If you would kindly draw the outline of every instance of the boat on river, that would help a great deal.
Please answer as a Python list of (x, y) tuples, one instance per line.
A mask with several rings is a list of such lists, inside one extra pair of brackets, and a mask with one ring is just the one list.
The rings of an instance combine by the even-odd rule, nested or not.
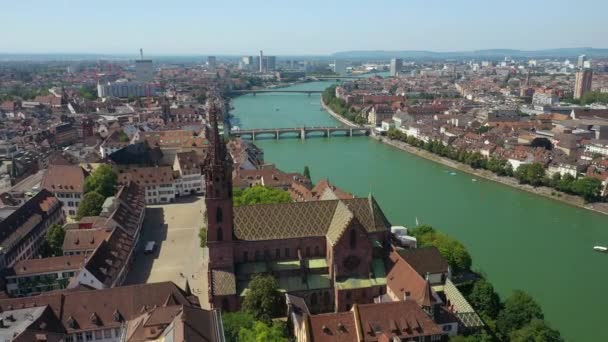
[(605, 253), (608, 252), (608, 247), (602, 246), (595, 246), (592, 248), (596, 251)]

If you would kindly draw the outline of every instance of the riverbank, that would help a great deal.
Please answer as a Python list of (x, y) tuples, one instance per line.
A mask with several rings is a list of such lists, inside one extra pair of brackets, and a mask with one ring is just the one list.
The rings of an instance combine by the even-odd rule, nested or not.
[[(473, 175), (498, 183), (554, 200), (574, 206), (606, 215), (608, 215), (608, 203), (586, 203), (583, 198), (575, 195), (564, 193), (552, 188), (542, 186), (537, 188), (527, 184), (520, 184), (518, 180), (512, 177), (499, 176), (489, 170), (479, 169), (475, 169), (469, 166), (416, 147), (411, 146), (403, 142), (391, 140), (387, 137), (376, 136), (372, 134), (370, 137), (391, 146), (418, 156)], [(327, 106), (321, 97), (321, 105), (330, 115), (346, 125), (353, 127), (357, 125), (334, 112)]]
[(345, 125), (349, 127), (359, 127), (359, 126), (340, 115), (336, 113), (324, 103), (322, 95), (321, 97), (320, 102), (323, 109), (327, 112), (333, 117)]
[(391, 140), (387, 137), (373, 136), (373, 138), (381, 142), (396, 148), (418, 156), (441, 164), (457, 170), (471, 174), (476, 176), (521, 190), (574, 206), (589, 210), (606, 215), (608, 215), (608, 203), (586, 203), (581, 197), (561, 192), (549, 187), (536, 187), (526, 184), (520, 184), (518, 180), (512, 177), (499, 176), (489, 170), (479, 169), (475, 169), (465, 164), (443, 157), (437, 155), (423, 149), (411, 146), (403, 142)]

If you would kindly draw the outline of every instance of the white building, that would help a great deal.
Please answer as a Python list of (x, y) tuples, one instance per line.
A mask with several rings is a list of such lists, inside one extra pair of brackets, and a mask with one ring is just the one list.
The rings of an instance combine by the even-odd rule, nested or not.
[(85, 183), (84, 171), (78, 165), (50, 165), (44, 175), (41, 183), (41, 187), (53, 193), (55, 197), (63, 203), (63, 209), (65, 216), (76, 217), (78, 207), (82, 199), (84, 192), (84, 181)]
[(199, 159), (195, 152), (182, 152), (176, 154), (173, 169), (179, 176), (175, 182), (175, 188), (176, 196), (184, 196), (203, 193), (204, 191), (204, 182)]
[(157, 92), (157, 86), (154, 84), (148, 84), (140, 82), (135, 82), (119, 81), (117, 82), (109, 82), (106, 84), (101, 84), (101, 83), (97, 85), (98, 96), (103, 98), (104, 97), (114, 97), (121, 98), (138, 97), (155, 96)]
[(593, 140), (593, 141), (586, 145), (585, 148), (585, 152), (588, 152), (592, 154), (600, 154), (606, 156), (608, 156), (608, 140)]
[(346, 61), (342, 60), (335, 60), (334, 63), (334, 72), (337, 74), (341, 75), (345, 75), (347, 72)]

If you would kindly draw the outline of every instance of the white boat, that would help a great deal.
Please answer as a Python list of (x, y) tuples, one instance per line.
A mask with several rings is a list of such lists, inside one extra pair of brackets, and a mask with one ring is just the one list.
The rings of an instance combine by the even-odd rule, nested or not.
[(592, 248), (596, 251), (601, 252), (608, 252), (608, 247), (602, 246), (595, 246)]
[(473, 178), (472, 180), (473, 182), (477, 182), (477, 179)]

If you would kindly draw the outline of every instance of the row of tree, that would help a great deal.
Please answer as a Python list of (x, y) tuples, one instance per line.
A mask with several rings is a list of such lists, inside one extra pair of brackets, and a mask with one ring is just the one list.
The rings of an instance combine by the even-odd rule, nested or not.
[(603, 93), (599, 91), (591, 91), (585, 93), (580, 99), (576, 99), (570, 98), (563, 100), (566, 102), (575, 104), (586, 105), (596, 103), (608, 104), (608, 93)]
[(562, 341), (560, 334), (557, 330), (552, 329), (544, 320), (544, 315), (540, 306), (532, 297), (520, 290), (514, 291), (511, 296), (502, 302), (500, 296), (496, 293), (492, 284), (481, 275), (471, 271), (472, 259), (465, 246), (460, 242), (439, 231), (428, 225), (421, 225), (410, 230), (409, 234), (417, 238), (419, 247), (435, 246), (446, 260), (454, 272), (456, 276), (466, 272), (470, 274), (475, 273), (477, 280), (461, 288), (470, 303), (486, 324), (487, 329), (469, 336), (457, 336), (450, 339), (450, 341), (466, 342), (489, 341), (510, 341), (514, 342), (535, 341), (544, 341), (553, 342)]
[(566, 175), (562, 178), (559, 174), (555, 175), (551, 178), (547, 176), (544, 166), (538, 163), (526, 164), (520, 165), (516, 171), (513, 170), (512, 165), (505, 160), (493, 157), (488, 158), (477, 152), (473, 152), (462, 149), (458, 149), (451, 146), (445, 145), (440, 141), (436, 140), (425, 142), (412, 136), (409, 136), (398, 130), (393, 128), (388, 131), (388, 138), (392, 140), (397, 140), (433, 153), (468, 165), (475, 169), (485, 169), (491, 171), (500, 176), (509, 176), (514, 177), (522, 184), (529, 184), (533, 186), (548, 186), (564, 192), (576, 195), (583, 197), (586, 201), (591, 202), (603, 200), (601, 196), (601, 182), (597, 179), (589, 177), (584, 177), (576, 179), (570, 175)]
[(336, 97), (335, 92), (337, 85), (333, 85), (325, 89), (322, 95), (322, 99), (325, 104), (334, 112), (352, 122), (359, 124), (365, 124), (366, 120), (363, 118), (354, 110), (343, 100)]

